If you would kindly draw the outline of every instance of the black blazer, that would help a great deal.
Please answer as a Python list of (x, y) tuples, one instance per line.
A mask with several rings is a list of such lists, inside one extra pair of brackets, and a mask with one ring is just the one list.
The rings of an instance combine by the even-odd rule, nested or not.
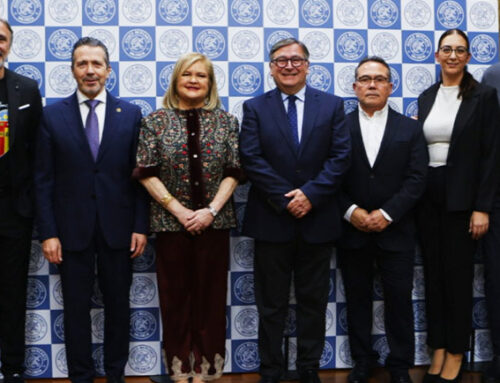
[(427, 148), (421, 126), (418, 121), (409, 118), (389, 108), (388, 118), (382, 142), (373, 167), (371, 167), (367, 157), (361, 133), (358, 108), (346, 117), (346, 124), (350, 130), (352, 146), (351, 166), (345, 177), (339, 198), (340, 211), (343, 216), (350, 206), (354, 204), (369, 211), (381, 208), (394, 220), (384, 231), (377, 233), (366, 233), (358, 230), (351, 224), (344, 219), (343, 224), (344, 232), (338, 243), (338, 246), (350, 249), (361, 248), (370, 240), (374, 240), (383, 249), (391, 251), (411, 250), (415, 245), (415, 226), (413, 216), (413, 208), (424, 190), (428, 163), (428, 157)]
[(8, 159), (11, 187), (16, 210), (22, 216), (31, 218), (34, 214), (33, 168), (36, 134), (42, 110), (42, 104), (37, 82), (5, 68), (5, 76), (7, 89), (10, 137), (10, 143)]
[[(499, 140), (498, 127), (500, 120), (500, 112), (495, 89), (478, 83), (470, 97), (463, 99), (458, 111), (453, 128), (446, 166), (446, 207), (448, 211), (475, 211), (490, 212), (492, 208), (497, 185), (500, 180), (500, 173), (498, 149)], [(421, 94), (418, 99), (419, 120), (424, 123), (431, 110), (441, 83), (436, 83)]]

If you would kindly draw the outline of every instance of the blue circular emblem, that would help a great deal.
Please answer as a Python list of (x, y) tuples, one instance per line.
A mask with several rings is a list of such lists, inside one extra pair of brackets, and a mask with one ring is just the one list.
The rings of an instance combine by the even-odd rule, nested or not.
[(49, 14), (54, 20), (60, 23), (64, 24), (68, 23), (72, 21), (77, 17), (79, 8), (78, 4), (76, 0), (50, 0), (48, 6)]
[(133, 338), (141, 340), (146, 340), (150, 338), (155, 332), (157, 328), (157, 321), (154, 315), (147, 311), (142, 310), (138, 311), (134, 311), (132, 315), (131, 314), (130, 334)]
[(341, 57), (347, 60), (359, 60), (365, 53), (365, 42), (362, 36), (356, 32), (349, 31), (342, 34), (337, 41), (337, 50)]
[[(41, 245), (37, 242), (33, 242), (31, 248), (30, 260), (29, 265), (29, 272), (30, 274), (34, 274), (40, 270), (45, 265), (46, 261), (43, 255), (42, 249)], [(16, 74), (20, 72), (16, 70)], [(20, 71), (23, 72), (23, 70)]]
[(196, 5), (196, 13), (199, 18), (206, 23), (215, 23), (222, 19), (225, 9), (224, 2), (221, 0), (199, 0)]
[(10, 3), (10, 9), (12, 17), (18, 22), (24, 24), (31, 24), (38, 20), (42, 14), (42, 10), (43, 6), (40, 0), (11, 0)]
[(255, 302), (254, 289), (254, 279), (253, 274), (245, 274), (239, 277), (238, 277), (234, 284), (233, 289), (235, 295), (237, 299), (244, 303), (251, 304)]
[(65, 339), (64, 334), (64, 314), (60, 313), (57, 317), (53, 323), (53, 329), (55, 334), (60, 340), (64, 342)]
[(143, 59), (152, 52), (153, 46), (153, 41), (149, 33), (142, 29), (132, 29), (126, 33), (122, 40), (122, 47), (124, 51), (127, 56), (133, 59)]
[(484, 269), (483, 265), (475, 265), (474, 276), (473, 286), (474, 290), (479, 296), (483, 296), (485, 295), (484, 282)]
[(234, 53), (239, 57), (243, 59), (249, 59), (255, 57), (259, 53), (260, 47), (260, 41), (258, 36), (254, 32), (246, 30), (243, 30), (236, 33), (233, 37), (231, 41), (231, 47)]
[(218, 65), (214, 64), (213, 65), (214, 73), (217, 85), (217, 88), (219, 92), (223, 89), (226, 81), (224, 69), (223, 71)]
[(347, 316), (347, 308), (345, 307), (343, 307), (338, 314), (338, 316), (337, 320), (340, 327), (343, 331), (347, 333), (348, 329)]
[[(132, 268), (134, 272), (144, 272), (148, 270), (153, 266), (155, 262), (156, 256), (155, 250), (151, 243), (148, 243), (142, 256), (134, 258), (132, 264)], [(130, 101), (131, 103), (140, 107), (143, 114), (145, 116), (151, 113), (153, 110), (149, 103), (145, 101), (140, 99)]]
[(495, 40), (491, 36), (484, 34), (479, 34), (472, 39), (470, 46), (470, 50), (472, 55), (478, 62), (483, 63), (488, 63), (496, 57), (497, 53), (497, 46)]
[[(155, 259), (155, 255), (154, 251), (150, 252), (152, 253), (151, 258), (153, 262), (149, 266), (149, 259), (143, 259), (148, 250), (147, 246), (145, 253), (140, 257), (134, 259), (132, 266), (135, 272), (140, 271), (136, 269), (141, 267), (141, 269), (145, 267), (145, 270), (149, 269), (149, 267), (153, 264)], [(143, 100), (139, 99), (134, 99), (128, 102), (132, 104), (136, 105), (140, 107), (142, 116), (144, 117), (148, 115), (153, 112), (153, 109), (149, 103)]]
[(475, 342), (474, 355), (477, 360), (491, 360), (493, 356), (493, 349), (490, 336), (487, 331), (476, 331), (475, 338)]
[(106, 24), (112, 20), (116, 13), (116, 6), (114, 0), (87, 0), (84, 6), (84, 11), (88, 18), (93, 22), (99, 24)]
[(424, 299), (425, 295), (424, 273), (423, 268), (424, 267), (415, 267), (414, 270), (413, 290), (412, 293), (414, 298), (417, 299)]
[(422, 27), (429, 23), (431, 19), (432, 13), (431, 8), (425, 1), (421, 0), (410, 0), (406, 5), (404, 9), (404, 13), (405, 19), (409, 25), (413, 27), (418, 28)]
[(357, 99), (348, 99), (344, 100), (344, 111), (346, 115), (352, 112), (358, 107), (358, 103)]
[(231, 82), (234, 88), (240, 93), (244, 95), (249, 95), (257, 91), (261, 84), (261, 75), (259, 71), (253, 66), (244, 64), (245, 65), (239, 65), (233, 72), (231, 78)]
[(57, 370), (63, 374), (67, 375), (68, 374), (67, 361), (66, 356), (66, 352), (65, 348), (61, 348), (57, 353), (55, 357), (55, 362)]
[[(39, 90), (40, 89), (43, 83), (43, 78), (41, 72), (35, 66), (28, 64), (23, 64), (15, 69), (15, 72), (19, 74), (37, 81), (38, 85)], [(32, 269), (31, 263), (30, 266), (30, 273)], [(45, 262), (39, 266), (42, 267)], [(42, 254), (39, 255), (44, 259)], [(39, 261), (43, 262), (42, 260)], [(33, 247), (32, 250), (33, 252)]]
[(189, 48), (189, 42), (188, 37), (185, 32), (175, 29), (169, 29), (164, 32), (161, 36), (159, 46), (160, 50), (166, 57), (173, 58), (177, 58), (184, 54), (188, 52)]
[(104, 362), (104, 346), (100, 346), (96, 348), (92, 354), (92, 356), (94, 363), (95, 369), (98, 375), (105, 375)]
[(112, 91), (115, 87), (117, 83), (117, 78), (116, 74), (114, 70), (111, 70), (107, 79), (105, 83), (105, 86), (108, 91)]
[(161, 88), (165, 91), (168, 89), (171, 79), (171, 75), (172, 75), (175, 64), (169, 64), (164, 67), (161, 71), (159, 77), (160, 84)]
[(400, 109), (398, 105), (396, 103), (389, 99), (388, 102), (389, 107), (395, 111), (399, 113), (400, 113)]
[(257, 335), (258, 327), (258, 314), (256, 309), (252, 308), (245, 308), (238, 313), (235, 317), (234, 322), (236, 331), (241, 335), (245, 337), (254, 337)]
[(328, 331), (332, 328), (334, 320), (334, 316), (331, 310), (327, 307), (325, 321), (325, 327), (326, 331)]
[(294, 3), (290, 0), (270, 0), (267, 5), (266, 12), (268, 17), (273, 23), (281, 25), (287, 24), (292, 21), (295, 15), (296, 11)]
[(397, 70), (392, 67), (390, 67), (391, 77), (391, 79), (393, 86), (391, 94), (393, 94), (399, 89), (400, 85), (400, 76)]
[(390, 351), (386, 336), (383, 336), (376, 341), (373, 346), (374, 350), (378, 351), (379, 357), (379, 361), (382, 365), (386, 359)]
[(488, 316), (486, 303), (487, 302), (483, 299), (476, 302), (473, 307), (473, 322), (475, 325), (475, 327), (483, 328), (487, 328), (488, 326)]
[(234, 352), (234, 358), (235, 362), (240, 369), (249, 371), (258, 368), (260, 361), (258, 352), (257, 343), (253, 342), (244, 342), (238, 346)]
[(423, 91), (429, 87), (432, 83), (433, 79), (431, 74), (426, 68), (418, 66), (413, 66), (407, 73), (405, 77), (405, 82), (407, 87), (410, 92), (418, 96)]
[(34, 343), (39, 341), (43, 339), (47, 335), (48, 327), (47, 321), (40, 315), (32, 312), (26, 313), (25, 332), (25, 339), (27, 343)]
[(98, 281), (98, 279), (97, 278), (94, 282), (93, 289), (93, 295), (91, 296), (91, 300), (95, 305), (100, 307), (104, 307), (103, 296), (102, 291), (101, 293), (100, 287)]
[(301, 10), (302, 15), (305, 21), (310, 24), (314, 26), (320, 26), (327, 22), (330, 15), (331, 11), (329, 4), (324, 0), (306, 0), (303, 4)]
[(233, 254), (235, 262), (241, 267), (245, 269), (252, 269), (253, 265), (254, 245), (254, 241), (251, 239), (242, 239), (234, 246), (233, 250)]
[(386, 28), (394, 25), (397, 20), (399, 13), (398, 8), (392, 0), (376, 0), (370, 8), (370, 16), (374, 23), (379, 26)]
[(358, 24), (362, 21), (365, 12), (364, 7), (359, 0), (342, 0), (337, 7), (337, 11), (336, 13), (339, 20), (344, 24), (348, 26), (353, 26)]
[(309, 68), (309, 73), (307, 77), (307, 84), (314, 88), (322, 91), (326, 91), (330, 88), (332, 80), (331, 73), (324, 67), (320, 65), (311, 65)]
[(480, 67), (473, 71), (472, 72), (473, 77), (477, 80), (475, 81), (481, 82), (485, 71), (486, 71), (486, 68), (482, 67)]
[(326, 58), (330, 53), (331, 47), (330, 40), (327, 35), (323, 32), (319, 31), (313, 31), (306, 34), (303, 39), (304, 44), (306, 45), (309, 51), (310, 55), (310, 59), (315, 60), (320, 60)]
[(418, 117), (418, 104), (416, 100), (414, 100), (408, 104), (405, 112), (406, 116), (411, 117)]
[(126, 69), (123, 75), (123, 84), (126, 89), (131, 92), (135, 94), (143, 94), (152, 87), (153, 79), (153, 75), (148, 67), (141, 64), (136, 64), (131, 66)]
[(385, 314), (384, 303), (380, 303), (375, 309), (373, 315), (373, 322), (376, 329), (377, 329), (381, 332), (385, 332), (385, 328), (384, 315)]
[(225, 46), (225, 39), (223, 35), (218, 31), (214, 29), (206, 29), (199, 33), (195, 40), (195, 46), (197, 51), (205, 55), (211, 59), (217, 58), (224, 52)]
[(33, 278), (28, 278), (27, 287), (27, 298), (26, 307), (29, 309), (34, 309), (38, 307), (44, 303), (47, 298), (47, 290), (44, 284), (40, 280)]
[(135, 23), (142, 23), (146, 21), (150, 17), (152, 13), (152, 5), (150, 0), (125, 0), (122, 6), (122, 11), (124, 15), (130, 22)]
[(60, 279), (59, 278), (52, 289), (52, 296), (57, 303), (62, 306), (64, 306), (63, 305), (62, 284)]
[(427, 328), (426, 318), (425, 303), (422, 301), (415, 301), (417, 302), (413, 302), (414, 322), (414, 326), (416, 331), (425, 331)]
[(288, 344), (289, 349), (287, 350), (289, 351), (288, 356), (288, 370), (292, 370), (296, 368), (297, 350), (296, 342), (295, 344), (291, 339), (289, 339)]
[(319, 362), (320, 366), (320, 367), (324, 367), (328, 365), (332, 360), (334, 356), (334, 351), (332, 346), (329, 341), (325, 341), (324, 346), (324, 348)]
[(140, 305), (145, 305), (151, 302), (156, 295), (156, 288), (154, 283), (149, 277), (143, 276), (134, 276), (131, 288), (130, 296), (130, 300), (133, 304)]
[(47, 42), (48, 48), (53, 56), (59, 59), (67, 59), (71, 58), (72, 49), (78, 38), (74, 32), (70, 30), (66, 29), (58, 29), (51, 34)]
[(274, 45), (275, 44), (279, 41), (289, 38), (293, 38), (293, 36), (290, 32), (282, 30), (278, 30), (273, 32), (269, 35), (266, 43), (267, 51), (269, 52)]
[(113, 34), (107, 30), (103, 29), (95, 29), (95, 30), (90, 31), (89, 36), (95, 38), (99, 40), (107, 47), (109, 55), (113, 54), (116, 48), (116, 40)]
[(432, 53), (432, 43), (430, 39), (424, 33), (416, 32), (409, 35), (404, 43), (404, 48), (407, 55), (412, 60), (420, 62), (426, 60)]
[(338, 271), (336, 281), (337, 279), (337, 302), (345, 302), (345, 290), (344, 286), (343, 281), (340, 275), (340, 271), (339, 273)]
[(446, 28), (450, 29), (459, 27), (462, 22), (463, 22), (465, 14), (463, 9), (460, 4), (455, 1), (445, 1), (439, 5), (436, 13), (438, 21)]
[(430, 360), (428, 352), (428, 348), (426, 342), (427, 336), (423, 334), (416, 334), (415, 341), (415, 364), (418, 365), (426, 364), (430, 364)]
[[(239, 202), (243, 203), (247, 201), (247, 199), (249, 188), (248, 183), (243, 185), (238, 185), (235, 190), (234, 195), (235, 202)], [(231, 112), (241, 123), (243, 116), (243, 105), (244, 101), (238, 101), (232, 108)], [(240, 261), (243, 263), (240, 266), (251, 269), (253, 266), (253, 259), (250, 261), (245, 257), (245, 259)], [(252, 267), (242, 266), (248, 264), (248, 262), (251, 262)], [(233, 250), (233, 256), (237, 257)], [(237, 260), (234, 261), (239, 264)]]
[(371, 43), (371, 47), (373, 54), (382, 58), (387, 61), (395, 58), (399, 50), (399, 46), (400, 44), (397, 39), (393, 34), (386, 32), (381, 32), (375, 35)]
[(26, 366), (25, 374), (32, 376), (38, 376), (44, 374), (47, 370), (49, 366), (49, 357), (46, 352), (42, 349), (37, 347), (30, 347), (25, 350), (25, 368)]
[(161, 18), (165, 21), (170, 24), (179, 24), (187, 18), (189, 11), (189, 5), (188, 1), (184, 0), (161, 0), (158, 6), (158, 10)]
[(91, 318), (92, 324), (91, 329), (92, 327), (92, 333), (95, 338), (101, 341), (104, 340), (104, 311), (102, 310), (98, 310), (97, 312), (93, 310)]
[(29, 29), (23, 29), (16, 32), (15, 39), (13, 40), (12, 49), (14, 53), (18, 56), (23, 59), (31, 59), (35, 57), (40, 54), (42, 47), (42, 43), (41, 39), (37, 33)]
[(143, 374), (148, 372), (152, 370), (156, 365), (158, 360), (158, 356), (155, 350), (151, 347), (147, 345), (139, 345), (132, 348), (129, 353), (129, 359), (128, 363), (133, 371)]
[(471, 23), (475, 26), (480, 29), (487, 29), (492, 27), (495, 22), (496, 18), (496, 11), (494, 7), (489, 3), (485, 1), (478, 1), (472, 5), (469, 12)]
[(230, 12), (235, 21), (239, 23), (244, 25), (248, 25), (254, 23), (259, 17), (261, 13), (260, 3), (256, 0), (236, 0), (232, 3)]
[(289, 306), (288, 309), (287, 316), (285, 322), (284, 336), (291, 336), (295, 333), (297, 324), (296, 321), (296, 313), (295, 309), (291, 306)]
[(349, 342), (347, 338), (340, 344), (339, 349), (339, 358), (345, 366), (349, 367), (353, 365), (353, 363), (351, 355)]

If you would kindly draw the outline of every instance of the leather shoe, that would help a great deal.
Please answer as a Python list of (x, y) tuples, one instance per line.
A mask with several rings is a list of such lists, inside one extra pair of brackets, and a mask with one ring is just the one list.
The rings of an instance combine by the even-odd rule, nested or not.
[(391, 383), (412, 383), (412, 381), (408, 373), (406, 372), (402, 373), (391, 373)]
[(270, 376), (261, 376), (261, 380), (260, 378), (259, 383), (279, 383), (279, 378), (277, 378)]
[(373, 368), (371, 363), (364, 361), (360, 362), (356, 362), (352, 370), (348, 376), (348, 383), (367, 383), (372, 373)]
[(307, 370), (300, 372), (300, 383), (321, 383), (321, 381), (316, 370), (310, 369), (311, 370)]
[(438, 383), (440, 382), (440, 378), (439, 374), (431, 374), (428, 372), (427, 371), (424, 375), (422, 382), (423, 383)]
[(6, 374), (4, 377), (3, 382), (6, 383), (25, 383), (25, 381), (23, 377), (23, 374), (18, 373), (15, 373), (11, 374)]
[(123, 376), (107, 376), (106, 378), (106, 382), (109, 383), (125, 383), (125, 380)]

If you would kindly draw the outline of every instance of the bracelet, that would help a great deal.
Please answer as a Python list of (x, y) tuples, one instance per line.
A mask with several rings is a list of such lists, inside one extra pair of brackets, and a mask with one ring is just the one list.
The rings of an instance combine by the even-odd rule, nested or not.
[(217, 216), (218, 212), (216, 209), (209, 205), (207, 206), (209, 207), (207, 207), (209, 211), (214, 218)]
[(162, 206), (167, 207), (168, 205), (174, 198), (171, 194), (167, 191), (165, 195), (160, 199)]

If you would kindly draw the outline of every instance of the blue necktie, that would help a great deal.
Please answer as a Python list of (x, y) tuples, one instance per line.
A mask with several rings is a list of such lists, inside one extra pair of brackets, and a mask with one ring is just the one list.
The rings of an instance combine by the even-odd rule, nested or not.
[(289, 97), (288, 95), (288, 108), (287, 115), (289, 126), (295, 146), (298, 147), (299, 145), (297, 115), (297, 111), (295, 101), (298, 98), (294, 95), (290, 95)]
[(85, 125), (85, 131), (88, 141), (94, 160), (96, 160), (99, 148), (99, 129), (97, 116), (95, 110), (96, 106), (101, 102), (98, 100), (86, 100), (85, 102), (89, 109)]

